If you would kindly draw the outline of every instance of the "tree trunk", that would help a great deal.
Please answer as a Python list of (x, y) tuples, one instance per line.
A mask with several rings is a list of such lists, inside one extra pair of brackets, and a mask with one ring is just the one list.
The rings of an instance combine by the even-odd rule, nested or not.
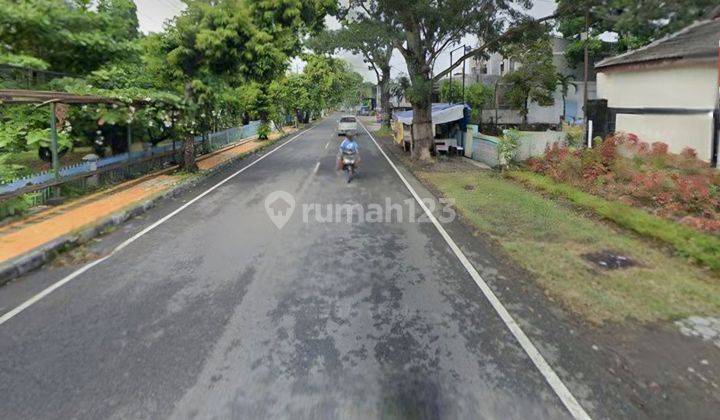
[(261, 122), (258, 131), (258, 140), (268, 140), (268, 137), (270, 129), (270, 123), (267, 112), (260, 111), (259, 116)]
[(383, 69), (382, 77), (379, 83), (381, 91), (381, 108), (383, 115), (383, 125), (390, 127), (391, 113), (390, 99), (389, 88), (390, 76), (390, 68), (386, 68), (388, 69)]
[(270, 124), (269, 99), (268, 90), (266, 85), (260, 83), (260, 93), (258, 97), (258, 115), (260, 119), (260, 126), (258, 136), (258, 140), (267, 140), (268, 138)]
[(412, 131), (414, 140), (411, 155), (413, 159), (424, 161), (432, 161), (431, 150), (434, 141), (431, 108), (432, 108), (433, 88), (432, 65), (427, 58), (430, 54), (417, 27), (413, 24), (406, 26), (405, 36), (407, 48), (401, 51), (405, 59), (412, 85), (411, 89), (413, 93), (410, 98), (413, 109)]
[(433, 145), (433, 139), (431, 108), (431, 101), (428, 101), (427, 104), (413, 104), (413, 123), (412, 127), (413, 133), (413, 144), (411, 157), (423, 161), (432, 161), (432, 157), (430, 152)]
[[(196, 172), (198, 169), (195, 159), (194, 146), (195, 146), (194, 135), (186, 126), (186, 132), (183, 141), (183, 169), (187, 172)], [(189, 121), (194, 121), (195, 115), (192, 111), (194, 103), (194, 91), (190, 82), (185, 84), (185, 101), (189, 108), (188, 115), (186, 116)]]
[(195, 161), (194, 144), (195, 143), (193, 134), (187, 133), (184, 139), (183, 144), (183, 169), (187, 172), (196, 172), (198, 169), (197, 165)]

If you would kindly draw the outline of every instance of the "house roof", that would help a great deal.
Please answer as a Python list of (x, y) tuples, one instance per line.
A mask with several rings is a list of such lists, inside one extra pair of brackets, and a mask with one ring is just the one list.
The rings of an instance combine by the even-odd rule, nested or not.
[(644, 47), (616, 56), (605, 59), (596, 64), (597, 70), (621, 65), (646, 63), (662, 61), (689, 60), (715, 58), (718, 54), (718, 43), (720, 39), (720, 8), (718, 13), (714, 12), (710, 15), (710, 19), (699, 21), (677, 32), (656, 41)]

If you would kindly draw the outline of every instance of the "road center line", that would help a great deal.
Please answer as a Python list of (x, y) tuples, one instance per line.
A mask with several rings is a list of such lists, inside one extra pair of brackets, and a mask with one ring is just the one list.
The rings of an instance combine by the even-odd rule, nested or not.
[(451, 249), (463, 266), (473, 279), (492, 306), (523, 349), (570, 413), (575, 419), (589, 420), (592, 419), (579, 403), (549, 364), (500, 301), (489, 286), (480, 275), (466, 256), (425, 204), (419, 195), (380, 146), (374, 137), (361, 122), (363, 128), (398, 176)]
[(316, 174), (317, 174), (318, 171), (320, 166), (320, 162), (317, 162), (317, 163), (314, 169), (313, 173)]
[(316, 127), (314, 126), (299, 133), (258, 158), (249, 164), (227, 177), (175, 210), (126, 240), (113, 249), (109, 254), (82, 267), (41, 291), (15, 308), (0, 317), (0, 325), (2, 325), (28, 308), (61, 287), (90, 269), (106, 260), (144, 235), (170, 219), (227, 182), (293, 141)]
[(328, 149), (330, 142), (328, 141), (325, 146), (325, 149)]

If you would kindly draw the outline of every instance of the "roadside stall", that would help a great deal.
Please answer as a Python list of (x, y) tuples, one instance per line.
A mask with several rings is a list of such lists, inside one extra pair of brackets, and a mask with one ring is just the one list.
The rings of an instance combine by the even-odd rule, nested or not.
[[(434, 103), (432, 107), (433, 134), (435, 139), (433, 150), (434, 153), (456, 153), (460, 154), (464, 153), (465, 141), (470, 112), (470, 108), (466, 105), (460, 104)], [(396, 141), (402, 144), (406, 151), (411, 150), (413, 142), (412, 135), (412, 130), (413, 110), (395, 113), (395, 118), (397, 127), (395, 131), (396, 135)]]

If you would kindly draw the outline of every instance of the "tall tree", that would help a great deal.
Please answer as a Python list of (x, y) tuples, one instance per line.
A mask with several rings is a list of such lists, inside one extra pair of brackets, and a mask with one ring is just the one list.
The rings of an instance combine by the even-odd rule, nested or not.
[(471, 107), (472, 117), (473, 120), (478, 122), (482, 129), (482, 109), (491, 103), (494, 97), (494, 90), (489, 86), (480, 83), (476, 83), (468, 86), (466, 93), (466, 102)]
[[(71, 2), (63, 0), (0, 0), (0, 54), (15, 56), (27, 56), (42, 60), (50, 70), (78, 75), (84, 75), (109, 62), (126, 60), (136, 55), (137, 51), (133, 37), (129, 36), (129, 28), (138, 21), (127, 20), (123, 23), (127, 30), (123, 31), (116, 31), (117, 24), (114, 17), (103, 10), (94, 11), (89, 6), (89, 2)], [(126, 16), (131, 16), (131, 9), (126, 9)], [(111, 5), (111, 1), (106, 1), (101, 4)]]
[(562, 110), (561, 121), (565, 121), (566, 113), (566, 100), (569, 93), (571, 87), (576, 90), (578, 85), (574, 81), (574, 77), (570, 75), (566, 75), (559, 72), (556, 77), (557, 81), (557, 85), (560, 89), (562, 98)]
[[(361, 19), (375, 20), (389, 32), (396, 34), (400, 40), (395, 45), (405, 59), (412, 85), (406, 94), (413, 107), (413, 157), (422, 160), (431, 160), (430, 150), (433, 142), (431, 107), (433, 86), (445, 75), (468, 58), (482, 53), (497, 46), (498, 42), (526, 30), (549, 17), (539, 20), (527, 19), (517, 6), (528, 7), (531, 3), (526, 0), (450, 0), (444, 1), (422, 0), (411, 2), (400, 0), (350, 0), (350, 13), (354, 13)], [(465, 34), (476, 34), (484, 43), (461, 57), (447, 69), (434, 75), (433, 66), (440, 55), (449, 45), (459, 42)]]
[(213, 94), (212, 86), (223, 83), (236, 87), (240, 82), (257, 81), (259, 90), (258, 101), (259, 114), (266, 127), (271, 111), (267, 90), (272, 80), (282, 76), (288, 65), (290, 56), (300, 50), (300, 35), (310, 30), (316, 30), (322, 26), (324, 15), (334, 7), (334, 1), (324, 0), (301, 2), (294, 0), (186, 0), (186, 9), (173, 21), (163, 39), (163, 49), (171, 66), (171, 76), (183, 87), (186, 109), (186, 134), (184, 140), (184, 165), (187, 170), (195, 170), (193, 138), (198, 129), (197, 119), (199, 109), (204, 109)]
[(542, 106), (551, 106), (554, 102), (553, 95), (557, 85), (557, 72), (552, 60), (552, 49), (549, 39), (545, 37), (531, 43), (516, 44), (506, 49), (505, 55), (510, 58), (519, 65), (517, 69), (509, 73), (502, 78), (508, 88), (504, 95), (512, 107), (520, 111), (523, 125), (527, 125), (528, 119), (528, 108), (530, 102), (535, 102)]
[(139, 27), (139, 23), (137, 15), (137, 8), (133, 0), (99, 0), (97, 6), (98, 13), (106, 17), (116, 37), (120, 39), (136, 39), (140, 37)]
[[(258, 31), (255, 43), (256, 50), (264, 59), (249, 68), (248, 77), (259, 82), (261, 93), (258, 106), (263, 127), (266, 127), (271, 107), (269, 93), (267, 89), (272, 81), (283, 76), (289, 64), (289, 58), (297, 56), (301, 52), (302, 46), (301, 38), (309, 33), (314, 34), (319, 33), (324, 27), (325, 16), (336, 11), (337, 5), (336, 0), (233, 0), (238, 4), (247, 3), (250, 9), (253, 22)], [(263, 132), (269, 131), (264, 128)]]
[(375, 74), (381, 94), (381, 107), (384, 118), (384, 123), (389, 126), (391, 109), (390, 108), (390, 95), (389, 88), (391, 77), (391, 67), (390, 62), (397, 37), (378, 21), (367, 19), (362, 20), (344, 19), (342, 29), (323, 32), (309, 41), (307, 45), (315, 51), (332, 53), (339, 49), (348, 51), (362, 56), (363, 60)]
[(406, 92), (410, 85), (409, 79), (406, 75), (402, 74), (396, 78), (391, 80), (389, 90), (390, 94), (399, 104), (404, 100), (406, 96)]
[(441, 102), (454, 103), (459, 103), (463, 102), (462, 93), (462, 85), (458, 82), (454, 80), (449, 80), (445, 79), (440, 82), (440, 98)]
[[(717, 0), (687, 0), (677, 1), (655, 0), (558, 0), (558, 30), (566, 38), (572, 40), (566, 51), (566, 56), (571, 64), (577, 65), (582, 62), (585, 41), (581, 39), (581, 34), (585, 32), (585, 15), (587, 11), (590, 17), (588, 48), (591, 61), (608, 55), (617, 54), (643, 46), (670, 33), (674, 32), (705, 16), (712, 8), (717, 6)], [(600, 36), (609, 33), (615, 34), (618, 40), (610, 43), (607, 37)]]
[(167, 62), (171, 68), (171, 77), (182, 87), (186, 110), (184, 122), (185, 134), (183, 144), (185, 169), (189, 171), (196, 170), (194, 154), (194, 137), (197, 133), (196, 120), (198, 110), (203, 106), (204, 92), (214, 78), (231, 78), (248, 68), (248, 58), (253, 57), (257, 32), (251, 20), (249, 9), (230, 1), (221, 1), (216, 4), (197, 0), (186, 2), (187, 8), (175, 18), (164, 35), (162, 48), (166, 55)]

